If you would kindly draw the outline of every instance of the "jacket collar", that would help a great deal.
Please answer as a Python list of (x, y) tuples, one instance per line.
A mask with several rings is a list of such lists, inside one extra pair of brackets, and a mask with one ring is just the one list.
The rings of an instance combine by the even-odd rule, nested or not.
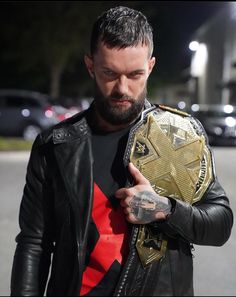
[(64, 143), (70, 141), (76, 140), (79, 142), (83, 141), (84, 138), (90, 134), (90, 130), (87, 122), (85, 117), (81, 117), (83, 118), (72, 124), (69, 123), (71, 122), (66, 122), (65, 125), (61, 125), (53, 130), (53, 136), (52, 134), (54, 144), (59, 144)]
[[(62, 123), (57, 126), (53, 130), (52, 139), (53, 137), (53, 142), (54, 144), (58, 144), (65, 143), (65, 142), (77, 140), (79, 142), (83, 141), (84, 138), (91, 134), (91, 132), (88, 124), (86, 120), (86, 115), (91, 111), (92, 105), (92, 103), (90, 107), (90, 108), (81, 113), (80, 114), (73, 117), (72, 120), (70, 119), (63, 124)], [(144, 110), (141, 115), (141, 119), (143, 119), (148, 112), (154, 108), (156, 108), (146, 99), (145, 98), (144, 109)]]

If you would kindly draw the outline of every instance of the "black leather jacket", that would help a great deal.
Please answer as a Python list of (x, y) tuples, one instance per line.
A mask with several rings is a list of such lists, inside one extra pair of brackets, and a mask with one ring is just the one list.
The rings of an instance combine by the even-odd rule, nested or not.
[[(85, 116), (86, 111), (59, 124), (49, 131), (45, 132), (38, 136), (33, 146), (27, 170), (26, 183), (20, 209), (20, 225), (21, 231), (16, 238), (17, 244), (12, 271), (11, 296), (39, 296), (44, 294), (51, 264), (50, 278), (47, 288), (47, 296), (78, 296), (80, 290), (82, 275), (85, 265), (86, 246), (92, 206), (93, 192), (93, 161), (90, 132)], [(168, 239), (168, 245), (165, 257), (162, 261), (156, 262), (143, 270), (136, 252), (135, 243), (137, 235), (137, 226), (134, 225), (130, 242), (130, 253), (121, 276), (114, 295), (121, 296), (176, 296), (193, 295), (193, 285), (191, 244), (221, 246), (226, 242), (230, 235), (233, 222), (233, 216), (225, 192), (215, 178), (201, 201), (192, 206), (180, 201), (176, 201), (174, 210), (167, 221), (158, 223), (152, 225), (153, 232), (164, 232)]]

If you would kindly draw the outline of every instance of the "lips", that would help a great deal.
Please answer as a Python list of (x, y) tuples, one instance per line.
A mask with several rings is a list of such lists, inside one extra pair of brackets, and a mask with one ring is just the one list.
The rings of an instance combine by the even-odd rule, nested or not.
[(111, 99), (111, 104), (114, 106), (130, 106), (132, 103), (130, 100), (122, 99), (117, 100), (119, 99)]

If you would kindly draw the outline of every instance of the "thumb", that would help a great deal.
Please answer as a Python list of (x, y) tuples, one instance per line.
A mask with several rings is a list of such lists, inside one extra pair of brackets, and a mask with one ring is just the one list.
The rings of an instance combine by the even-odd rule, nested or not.
[(141, 184), (145, 185), (150, 184), (149, 182), (141, 173), (133, 164), (133, 163), (130, 162), (128, 166), (130, 174), (131, 174), (134, 179), (136, 186), (137, 184)]

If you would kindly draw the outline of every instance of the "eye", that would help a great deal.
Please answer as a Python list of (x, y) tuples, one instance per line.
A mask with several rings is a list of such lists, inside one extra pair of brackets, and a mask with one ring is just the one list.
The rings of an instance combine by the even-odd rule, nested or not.
[(116, 73), (110, 70), (104, 70), (103, 72), (107, 77), (112, 78), (116, 76)]
[(139, 79), (142, 75), (143, 77), (143, 72), (135, 71), (131, 73), (130, 72), (129, 77), (132, 79)]

